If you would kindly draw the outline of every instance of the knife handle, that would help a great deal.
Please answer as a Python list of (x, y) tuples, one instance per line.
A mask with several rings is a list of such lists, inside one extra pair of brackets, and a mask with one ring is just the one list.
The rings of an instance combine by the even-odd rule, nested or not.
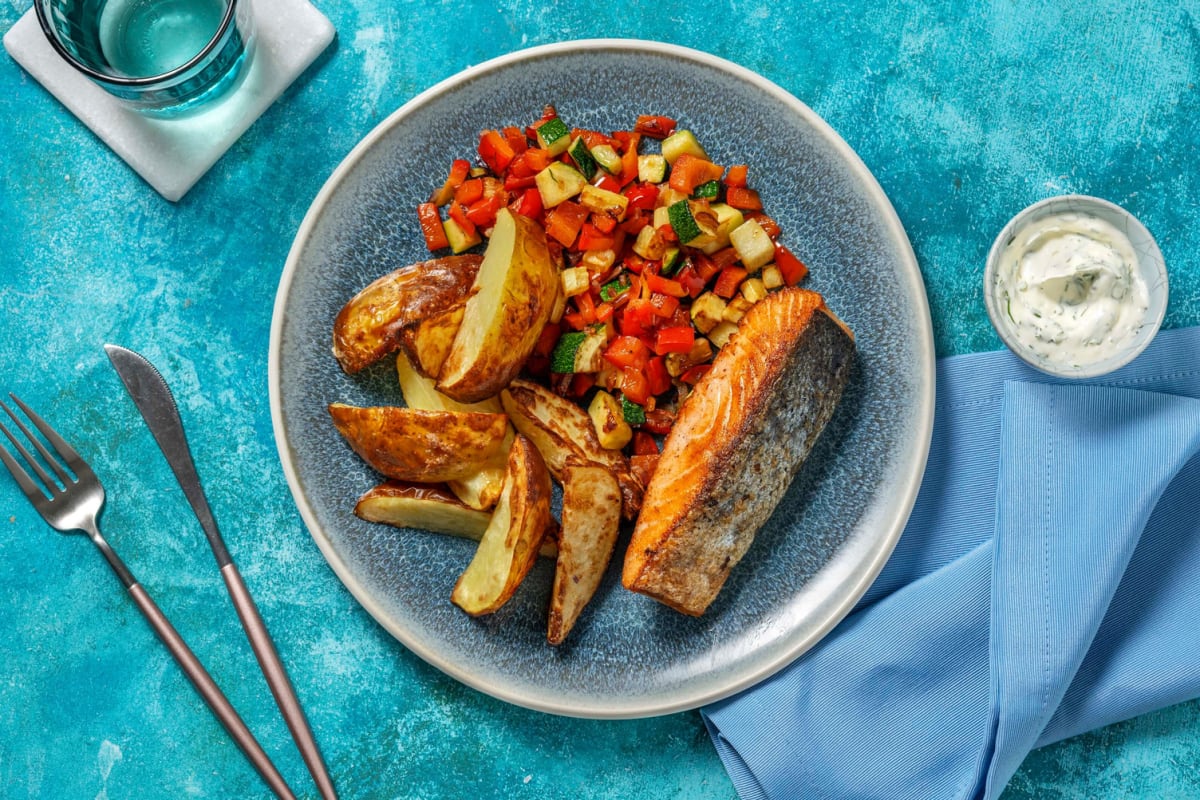
[(135, 581), (125, 587), (160, 639), (178, 663), (190, 681), (232, 738), (276, 796), (284, 800), (295, 800), (293, 793), (232, 705), (165, 615), (140, 584)]
[(271, 691), (304, 761), (324, 800), (337, 800), (337, 795), (310, 727), (271, 637), (235, 564), (231, 561), (220, 569), (234, 606)]

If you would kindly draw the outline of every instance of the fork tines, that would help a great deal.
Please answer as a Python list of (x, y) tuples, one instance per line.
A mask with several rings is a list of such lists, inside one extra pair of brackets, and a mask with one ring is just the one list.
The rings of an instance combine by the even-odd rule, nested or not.
[[(52, 497), (75, 480), (40, 440), (8, 405), (0, 400), (0, 405), (27, 440), (34, 446), (41, 458), (40, 463), (4, 423), (0, 422), (0, 429), (21, 457), (42, 482), (43, 487), (39, 487), (6, 448), (0, 445), (0, 458), (28, 497), (36, 506), (47, 501), (45, 491)], [(40, 417), (13, 393), (8, 393), (10, 397), (54, 449), (75, 475), (80, 475), (82, 471), (88, 469), (79, 454)], [(58, 478), (57, 482), (43, 468), (42, 463), (48, 465)]]

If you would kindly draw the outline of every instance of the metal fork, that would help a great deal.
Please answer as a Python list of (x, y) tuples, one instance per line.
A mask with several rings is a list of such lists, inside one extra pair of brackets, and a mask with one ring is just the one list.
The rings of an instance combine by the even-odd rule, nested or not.
[(236, 711), (190, 648), (100, 533), (97, 521), (106, 496), (103, 487), (92, 469), (61, 436), (13, 393), (10, 397), (54, 449), (66, 468), (49, 451), (7, 404), (0, 401), (0, 405), (57, 478), (51, 476), (7, 426), (0, 422), (0, 429), (41, 483), (36, 482), (4, 446), (0, 444), (0, 458), (35, 508), (48, 524), (63, 533), (78, 531), (86, 534), (100, 551), (161, 640), (181, 667), (197, 691), (275, 795), (286, 800), (295, 800), (293, 793)]

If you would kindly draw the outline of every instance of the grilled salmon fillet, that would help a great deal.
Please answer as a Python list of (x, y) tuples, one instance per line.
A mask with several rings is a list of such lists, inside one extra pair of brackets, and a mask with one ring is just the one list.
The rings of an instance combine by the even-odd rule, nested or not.
[(682, 405), (651, 480), (624, 560), (624, 587), (651, 597), (685, 614), (700, 616), (709, 606), (785, 492), (838, 404), (853, 364), (855, 348), (851, 331), (826, 308), (823, 298), (816, 292), (792, 287), (769, 295), (746, 312), (735, 334)]

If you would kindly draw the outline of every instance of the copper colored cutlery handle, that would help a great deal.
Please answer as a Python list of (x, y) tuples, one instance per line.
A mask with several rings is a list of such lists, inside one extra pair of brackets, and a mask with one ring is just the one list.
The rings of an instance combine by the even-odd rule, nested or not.
[(140, 584), (135, 582), (127, 586), (130, 594), (161, 640), (184, 671), (191, 682), (232, 738), (274, 793), (284, 800), (295, 800), (293, 793), (229, 701), (174, 627)]
[(221, 569), (229, 594), (270, 689), (305, 763), (309, 770), (324, 800), (336, 800), (337, 795), (308, 722), (271, 637), (236, 566), (231, 561)]

